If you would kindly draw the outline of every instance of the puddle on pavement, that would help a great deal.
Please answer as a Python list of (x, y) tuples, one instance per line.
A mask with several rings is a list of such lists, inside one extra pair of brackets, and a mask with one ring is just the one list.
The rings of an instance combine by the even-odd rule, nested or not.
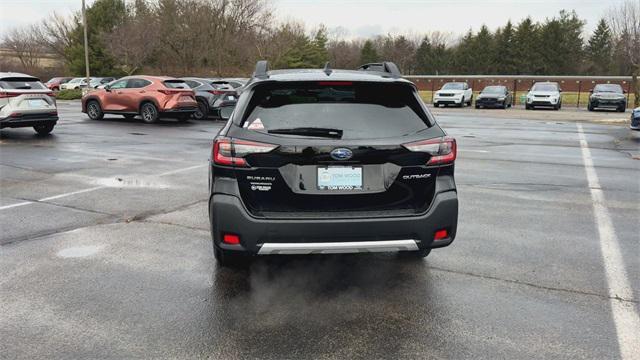
[(79, 246), (77, 247), (72, 247), (61, 250), (56, 254), (58, 257), (67, 258), (77, 258), (90, 256), (95, 254), (102, 250), (103, 246)]
[(97, 179), (95, 183), (102, 186), (109, 187), (132, 188), (146, 188), (161, 189), (165, 189), (170, 187), (170, 185), (161, 181), (159, 181), (154, 177), (115, 177), (109, 178)]

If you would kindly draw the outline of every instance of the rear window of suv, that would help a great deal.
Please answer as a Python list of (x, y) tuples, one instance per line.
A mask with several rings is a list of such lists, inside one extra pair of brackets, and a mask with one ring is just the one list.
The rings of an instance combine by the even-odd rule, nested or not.
[(0, 88), (5, 89), (19, 90), (44, 89), (48, 89), (38, 79), (34, 78), (4, 78), (0, 80)]
[(267, 132), (271, 130), (306, 127), (313, 128), (326, 128), (343, 130), (342, 139), (364, 139), (394, 137), (412, 134), (430, 127), (431, 121), (421, 106), (413, 88), (407, 85), (364, 82), (327, 82), (267, 84), (256, 87), (247, 109), (242, 126), (247, 127), (260, 119), (263, 129), (255, 130)]
[(179, 89), (191, 89), (185, 81), (181, 80), (166, 80), (162, 83), (168, 88)]

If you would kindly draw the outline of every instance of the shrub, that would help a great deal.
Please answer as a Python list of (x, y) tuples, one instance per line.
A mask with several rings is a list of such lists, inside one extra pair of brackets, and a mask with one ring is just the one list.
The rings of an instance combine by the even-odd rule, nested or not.
[(62, 90), (57, 93), (56, 95), (56, 99), (61, 100), (73, 100), (80, 99), (82, 96), (82, 90), (80, 89), (65, 89), (67, 90)]

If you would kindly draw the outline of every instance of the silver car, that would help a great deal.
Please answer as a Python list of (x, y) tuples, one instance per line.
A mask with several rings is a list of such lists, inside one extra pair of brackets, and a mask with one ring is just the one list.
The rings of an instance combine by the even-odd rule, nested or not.
[[(68, 82), (60, 85), (60, 90), (66, 90), (77, 89), (86, 88), (87, 84), (86, 77), (81, 77), (83, 78), (74, 78)], [(89, 77), (90, 81), (94, 79)]]
[(25, 74), (0, 72), (0, 129), (6, 128), (33, 127), (35, 131), (42, 135), (48, 134), (52, 131), (58, 120), (58, 115), (56, 101), (52, 91), (47, 88), (39, 79)]

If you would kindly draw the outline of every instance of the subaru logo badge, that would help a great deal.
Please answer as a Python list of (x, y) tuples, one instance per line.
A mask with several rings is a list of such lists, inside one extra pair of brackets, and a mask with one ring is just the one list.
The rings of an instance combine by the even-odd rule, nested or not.
[(342, 148), (338, 148), (331, 151), (330, 156), (335, 160), (347, 160), (351, 158), (352, 158), (353, 154), (351, 150), (350, 149)]

